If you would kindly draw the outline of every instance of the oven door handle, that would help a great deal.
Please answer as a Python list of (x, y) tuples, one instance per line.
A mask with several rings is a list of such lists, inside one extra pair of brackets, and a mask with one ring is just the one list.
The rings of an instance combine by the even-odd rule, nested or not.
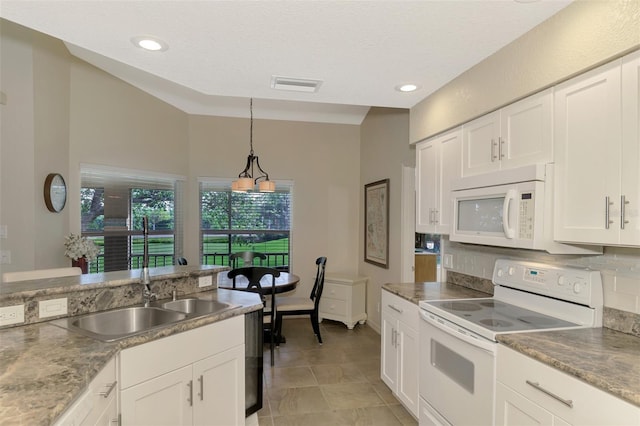
[(494, 342), (487, 341), (472, 337), (459, 331), (458, 330), (447, 326), (434, 319), (432, 319), (426, 311), (420, 311), (421, 319), (443, 332), (464, 342), (493, 354), (495, 354), (497, 350), (497, 344)]

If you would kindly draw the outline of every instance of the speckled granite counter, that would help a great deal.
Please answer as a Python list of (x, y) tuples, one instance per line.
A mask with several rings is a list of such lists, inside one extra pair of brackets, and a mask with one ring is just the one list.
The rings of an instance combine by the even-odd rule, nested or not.
[(575, 377), (581, 379), (589, 384), (640, 407), (640, 338), (606, 328), (592, 328), (587, 329), (525, 333), (499, 335), (497, 338), (500, 343)]
[(240, 308), (214, 315), (190, 319), (159, 329), (111, 343), (106, 343), (86, 337), (45, 322), (0, 330), (0, 421), (1, 425), (49, 425), (70, 406), (107, 362), (121, 350), (133, 346), (246, 313), (261, 309), (262, 304), (257, 294), (218, 289), (204, 293), (198, 293), (197, 297), (238, 304)]
[(422, 300), (454, 299), (467, 298), (491, 297), (491, 295), (486, 293), (454, 284), (449, 283), (431, 282), (417, 283), (384, 284), (382, 288), (390, 292), (416, 304)]

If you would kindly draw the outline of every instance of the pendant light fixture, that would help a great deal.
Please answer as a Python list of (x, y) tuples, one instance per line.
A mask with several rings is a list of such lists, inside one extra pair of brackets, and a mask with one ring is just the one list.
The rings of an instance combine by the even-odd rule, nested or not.
[[(269, 180), (268, 173), (263, 170), (260, 165), (258, 156), (254, 155), (253, 144), (253, 100), (251, 97), (250, 102), (250, 152), (248, 156), (246, 165), (243, 171), (238, 175), (238, 179), (232, 182), (231, 189), (235, 192), (245, 192), (254, 190), (257, 184), (259, 192), (275, 192), (275, 182)], [(260, 174), (256, 176), (254, 173), (254, 164)]]

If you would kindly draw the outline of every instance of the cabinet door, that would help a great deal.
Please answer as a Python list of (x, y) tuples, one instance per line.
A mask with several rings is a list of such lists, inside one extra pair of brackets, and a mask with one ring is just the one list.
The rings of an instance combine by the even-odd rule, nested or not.
[(396, 324), (397, 322), (396, 318), (383, 308), (381, 320), (381, 378), (394, 393), (397, 389), (398, 373), (398, 351), (396, 346), (397, 332)]
[(500, 128), (500, 114), (498, 111), (488, 114), (463, 125), (463, 158), (462, 175), (467, 176), (476, 175), (500, 169), (498, 138), (499, 140)]
[(187, 366), (123, 390), (121, 394), (121, 413), (123, 425), (149, 425), (160, 426), (191, 425), (193, 421), (192, 411), (193, 397), (192, 366)]
[(438, 138), (437, 141), (438, 148), (437, 155), (438, 162), (437, 167), (437, 176), (436, 222), (436, 226), (435, 233), (444, 234), (449, 234), (451, 227), (453, 210), (451, 194), (450, 195), (452, 181), (462, 177), (462, 129), (457, 129)]
[(436, 281), (437, 277), (437, 255), (425, 254), (416, 254), (414, 257), (415, 271), (414, 276), (415, 282), (432, 282)]
[(397, 395), (404, 404), (406, 408), (410, 410), (417, 418), (419, 414), (419, 393), (418, 389), (419, 377), (419, 347), (418, 334), (416, 330), (399, 321), (398, 324), (398, 388)]
[(498, 151), (501, 163), (501, 168), (510, 168), (539, 163), (546, 163), (552, 161), (553, 121), (553, 104), (552, 89), (548, 89), (505, 107), (500, 112), (501, 129), (500, 134), (500, 145)]
[(517, 425), (524, 426), (553, 425), (553, 415), (538, 405), (509, 388), (498, 381), (496, 385), (496, 418), (495, 422), (496, 426), (504, 426)]
[(194, 425), (218, 425), (222, 426), (243, 425), (245, 420), (244, 402), (245, 388), (244, 365), (244, 344), (198, 362), (193, 365), (194, 388), (193, 392), (194, 398)]
[[(617, 243), (619, 238), (620, 189), (621, 111), (620, 61), (615, 61), (557, 86), (555, 92), (554, 155), (556, 163), (555, 172), (555, 215), (554, 238), (560, 241), (602, 244)], [(610, 222), (606, 222), (608, 209)]]
[(98, 418), (94, 424), (96, 426), (111, 426), (119, 424), (118, 421), (117, 400), (114, 395), (114, 397), (112, 397), (104, 411)]
[(426, 141), (416, 144), (416, 232), (423, 233), (430, 233), (435, 231), (434, 217), (437, 206), (436, 202), (437, 168), (437, 145), (432, 141)]
[(623, 58), (622, 73), (622, 117), (623, 129), (622, 162), (622, 181), (621, 196), (624, 196), (627, 203), (623, 206), (624, 220), (628, 223), (621, 223), (620, 243), (626, 245), (640, 245), (640, 50)]

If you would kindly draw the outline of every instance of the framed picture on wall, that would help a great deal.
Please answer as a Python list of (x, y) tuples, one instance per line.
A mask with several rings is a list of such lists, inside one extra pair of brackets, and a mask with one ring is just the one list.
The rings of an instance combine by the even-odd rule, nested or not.
[(389, 178), (371, 183), (365, 185), (364, 208), (365, 213), (364, 252), (364, 260), (369, 263), (388, 269), (389, 265), (388, 255), (389, 251)]

